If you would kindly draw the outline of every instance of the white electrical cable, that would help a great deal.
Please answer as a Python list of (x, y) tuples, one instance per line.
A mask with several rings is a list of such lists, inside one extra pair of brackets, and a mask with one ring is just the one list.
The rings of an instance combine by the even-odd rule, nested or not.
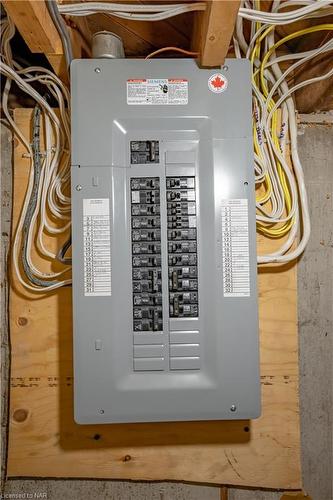
[(100, 13), (106, 13), (120, 18), (147, 21), (158, 21), (177, 16), (184, 13), (196, 11), (203, 11), (207, 8), (205, 2), (200, 2), (189, 4), (121, 4), (98, 2), (88, 2), (79, 4), (81, 3), (58, 5), (59, 13), (74, 16), (85, 16)]
[[(254, 80), (253, 87), (254, 132), (256, 151), (254, 156), (255, 180), (257, 187), (266, 186), (264, 193), (258, 191), (257, 210), (258, 231), (266, 230), (276, 238), (281, 235), (287, 236), (274, 252), (258, 257), (258, 264), (285, 263), (298, 258), (304, 250), (310, 235), (310, 219), (303, 172), (297, 149), (297, 128), (295, 108), (291, 95), (300, 88), (332, 76), (333, 68), (325, 74), (300, 83), (290, 88), (286, 80), (297, 68), (319, 55), (333, 50), (333, 43), (331, 39), (319, 48), (301, 53), (289, 54), (277, 57), (274, 51), (275, 37), (275, 25), (291, 23), (301, 19), (326, 15), (331, 12), (333, 2), (326, 0), (305, 0), (301, 1), (289, 0), (282, 2), (275, 0), (270, 13), (252, 9), (248, 2), (242, 2), (234, 33), (234, 44), (236, 57), (246, 57), (252, 59)], [(278, 141), (274, 135), (272, 119), (281, 108), (281, 123)], [(251, 34), (249, 42), (243, 34), (243, 19), (251, 20)], [(294, 63), (282, 72), (278, 64), (294, 59)], [(264, 76), (267, 92), (262, 94), (260, 74)], [(298, 5), (302, 7), (286, 12), (278, 12), (284, 8)], [(270, 49), (270, 57), (265, 59), (265, 68), (260, 61)], [(261, 54), (253, 52), (259, 45), (257, 41), (261, 41)], [(289, 165), (289, 143), (292, 168)], [(287, 190), (289, 194), (289, 202), (286, 196)], [(254, 32), (254, 20), (256, 24)]]
[[(252, 20), (272, 25), (289, 24), (310, 16), (312, 13), (321, 9), (325, 9), (324, 15), (327, 15), (331, 13), (333, 4), (332, 0), (318, 0), (303, 7), (286, 12), (281, 13), (279, 12), (267, 12), (241, 7), (239, 10), (239, 16), (245, 19)], [(289, 5), (297, 5), (297, 1), (289, 2)], [(315, 14), (318, 15), (318, 12)]]
[(72, 12), (83, 11), (99, 11), (126, 12), (130, 13), (137, 12), (163, 12), (179, 8), (186, 8), (195, 6), (199, 9), (205, 10), (206, 6), (205, 2), (200, 2), (189, 4), (182, 3), (174, 4), (135, 4), (137, 3), (130, 4), (126, 4), (106, 2), (86, 2), (84, 3), (80, 3), (60, 4), (58, 7), (60, 13), (68, 14)]
[[(187, 12), (196, 11), (202, 11), (206, 9), (206, 3), (200, 2), (189, 4), (184, 3), (174, 4), (120, 4), (100, 2), (87, 2), (83, 3), (62, 4), (58, 6), (60, 13), (73, 16), (85, 16), (100, 13), (106, 13), (110, 15), (126, 19), (149, 21), (157, 21), (167, 19)], [(272, 25), (287, 24), (306, 18), (326, 16), (333, 12), (333, 2), (330, 0), (318, 0), (314, 2), (310, 0), (289, 0), (282, 5), (282, 7), (302, 5), (302, 7), (285, 12), (268, 12), (255, 10), (247, 7), (241, 7), (239, 10), (239, 19), (246, 19)], [(239, 39), (241, 46), (244, 40)], [(238, 27), (238, 36), (240, 31)]]
[(203, 11), (204, 9), (199, 7), (195, 4), (191, 6), (187, 5), (184, 7), (176, 9), (171, 10), (166, 12), (162, 12), (153, 14), (138, 14), (123, 12), (109, 12), (108, 14), (116, 17), (130, 20), (147, 21), (160, 21), (168, 19), (186, 13), (196, 11)]
[[(71, 283), (70, 279), (57, 279), (62, 275), (70, 270), (70, 267), (61, 265), (62, 269), (54, 272), (44, 272), (35, 265), (32, 256), (32, 248), (34, 244), (34, 235), (36, 234), (37, 247), (40, 253), (45, 259), (54, 261), (57, 253), (48, 249), (43, 240), (45, 233), (53, 234), (66, 233), (70, 228), (70, 197), (63, 191), (68, 187), (69, 175), (69, 157), (70, 131), (69, 108), (70, 98), (68, 90), (58, 78), (50, 71), (42, 67), (35, 67), (23, 68), (13, 60), (10, 48), (10, 41), (15, 31), (13, 24), (9, 19), (1, 22), (2, 31), (0, 72), (7, 78), (4, 88), (2, 99), (3, 112), (14, 132), (25, 148), (30, 162), (29, 178), (26, 194), (14, 236), (12, 257), (14, 269), (21, 284), (30, 291), (45, 293)], [(30, 227), (27, 236), (25, 258), (31, 274), (37, 279), (32, 283), (22, 271), (20, 261), (21, 245), (24, 223), (32, 193), (34, 178), (34, 158), (30, 140), (26, 138), (12, 118), (8, 109), (8, 97), (13, 80), (22, 90), (35, 99), (41, 107), (45, 125), (45, 156), (41, 163), (41, 172), (38, 186), (36, 204), (30, 222)], [(58, 117), (43, 96), (32, 87), (34, 82), (40, 82), (56, 101), (59, 109)], [(54, 217), (59, 221), (55, 226)]]

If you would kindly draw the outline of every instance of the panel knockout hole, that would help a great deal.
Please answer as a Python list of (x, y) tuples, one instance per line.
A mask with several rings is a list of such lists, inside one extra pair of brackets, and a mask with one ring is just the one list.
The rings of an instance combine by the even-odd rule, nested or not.
[(102, 409), (100, 409), (98, 410), (99, 414), (104, 414), (104, 410)]
[(127, 462), (131, 460), (133, 458), (129, 455), (125, 455), (123, 459), (124, 462)]
[(13, 420), (16, 422), (21, 423), (25, 421), (28, 417), (28, 411), (25, 409), (18, 409), (14, 411), (13, 416)]
[(251, 429), (247, 426), (244, 427), (244, 432), (249, 432), (250, 430)]
[(93, 437), (94, 441), (95, 439), (96, 441), (101, 439), (101, 435), (99, 434), (95, 434)]

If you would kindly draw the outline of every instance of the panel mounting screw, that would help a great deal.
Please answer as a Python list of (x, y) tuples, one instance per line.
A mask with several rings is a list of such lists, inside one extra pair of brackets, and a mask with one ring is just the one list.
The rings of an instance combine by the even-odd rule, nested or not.
[(82, 190), (82, 186), (81, 185), (77, 185), (76, 188), (77, 191), (81, 191)]
[(234, 412), (235, 412), (237, 408), (235, 404), (232, 404), (230, 408), (231, 411)]
[(223, 68), (224, 71), (228, 71), (228, 69), (229, 69), (227, 65), (224, 65)]
[(101, 73), (101, 69), (98, 67), (97, 67), (94, 69), (95, 73)]
[(104, 414), (104, 410), (103, 409), (99, 409), (98, 411), (100, 414)]

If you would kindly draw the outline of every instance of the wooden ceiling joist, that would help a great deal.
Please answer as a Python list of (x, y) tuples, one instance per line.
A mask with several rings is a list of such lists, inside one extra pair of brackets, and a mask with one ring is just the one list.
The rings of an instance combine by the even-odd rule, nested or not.
[[(32, 52), (45, 53), (55, 71), (58, 75), (63, 76), (65, 69), (65, 64), (61, 39), (48, 11), (45, 0), (3, 0), (3, 5)], [(222, 66), (229, 47), (240, 2), (236, 0), (208, 0), (206, 12), (194, 14), (194, 28), (192, 42), (194, 49), (200, 53), (200, 65), (206, 67)], [(170, 23), (153, 23), (151, 27), (146, 23), (141, 23), (116, 19), (117, 23), (127, 30), (131, 28), (140, 37), (154, 48), (154, 40), (165, 39), (165, 45), (178, 45), (184, 48), (189, 43), (185, 36)], [(76, 17), (75, 23), (80, 22)], [(104, 16), (105, 23), (108, 16)], [(76, 56), (80, 51), (76, 50)], [(147, 55), (145, 54), (132, 54), (136, 55)]]
[[(7, 13), (14, 23), (17, 29), (25, 41), (32, 53), (44, 53), (56, 74), (64, 81), (68, 82), (68, 76), (61, 38), (53, 21), (49, 13), (45, 0), (2, 0), (2, 3)], [(70, 28), (68, 28), (70, 33), (75, 57), (81, 57), (81, 51), (82, 47), (86, 50), (86, 43), (78, 33)]]
[(200, 55), (200, 65), (203, 67), (215, 67), (223, 64), (229, 48), (240, 4), (238, 0), (211, 0), (207, 2), (207, 7), (206, 11), (197, 15), (194, 33), (193, 46), (194, 50), (198, 51)]
[(30, 49), (32, 53), (58, 54), (62, 54), (62, 44), (57, 30), (48, 11), (45, 1), (27, 0), (3, 0), (2, 3), (18, 30)]
[(66, 64), (63, 52), (61, 39), (50, 15), (45, 1), (27, 0), (3, 0), (2, 3), (7, 13), (10, 17), (32, 53), (44, 53), (48, 59), (54, 71), (62, 80), (66, 81), (67, 77)]
[[(206, 0), (207, 8), (204, 12), (194, 12), (157, 22), (126, 20), (106, 15), (102, 13), (84, 18), (65, 16), (67, 27), (71, 36), (74, 58), (89, 57), (91, 52), (91, 33), (102, 30), (110, 30), (122, 37), (127, 57), (144, 57), (154, 50), (167, 46), (175, 46), (185, 49), (191, 48), (199, 53), (198, 62), (201, 67), (222, 67), (230, 46), (240, 4), (240, 0)], [(68, 82), (68, 74), (61, 39), (49, 13), (45, 0), (2, 0), (3, 5), (30, 49), (34, 53), (44, 53), (56, 73), (63, 81)], [(302, 112), (314, 109), (330, 109), (332, 105), (331, 78), (300, 90), (296, 94), (297, 105)], [(293, 41), (286, 46), (292, 51), (307, 50), (320, 46), (329, 34), (319, 32)], [(318, 58), (301, 70), (301, 74), (294, 75), (296, 83), (305, 79), (307, 74), (314, 76), (329, 68), (329, 55), (324, 62)], [(277, 27), (277, 36), (282, 36), (301, 28), (316, 24), (318, 19), (307, 19), (291, 25)], [(262, 10), (270, 10), (271, 1), (262, 0), (261, 5)], [(112, 0), (133, 3), (142, 3), (142, 0)], [(328, 17), (326, 22), (332, 22), (332, 17)], [(154, 0), (145, 0), (152, 4)]]

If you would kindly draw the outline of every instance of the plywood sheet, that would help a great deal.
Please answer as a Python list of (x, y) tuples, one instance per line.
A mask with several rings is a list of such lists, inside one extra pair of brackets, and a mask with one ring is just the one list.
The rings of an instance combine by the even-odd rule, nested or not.
[[(263, 412), (261, 419), (253, 421), (225, 421), (145, 424), (78, 425), (73, 421), (71, 290), (67, 288), (38, 299), (24, 292), (13, 275), (10, 303), (12, 353), (12, 368), (8, 475), (13, 476), (83, 477), (155, 480), (172, 480), (289, 489), (299, 489), (301, 485), (300, 462), (300, 432), (299, 428), (296, 270), (295, 266), (287, 266), (282, 272), (264, 270), (259, 274), (261, 365)], [(14, 226), (19, 214), (26, 188), (29, 161), (21, 155), (25, 152), (20, 144), (15, 142), (14, 209)], [(32, 110), (19, 109), (15, 113), (16, 124), (28, 134)], [(275, 242), (259, 239), (259, 249), (262, 253), (273, 246)]]

